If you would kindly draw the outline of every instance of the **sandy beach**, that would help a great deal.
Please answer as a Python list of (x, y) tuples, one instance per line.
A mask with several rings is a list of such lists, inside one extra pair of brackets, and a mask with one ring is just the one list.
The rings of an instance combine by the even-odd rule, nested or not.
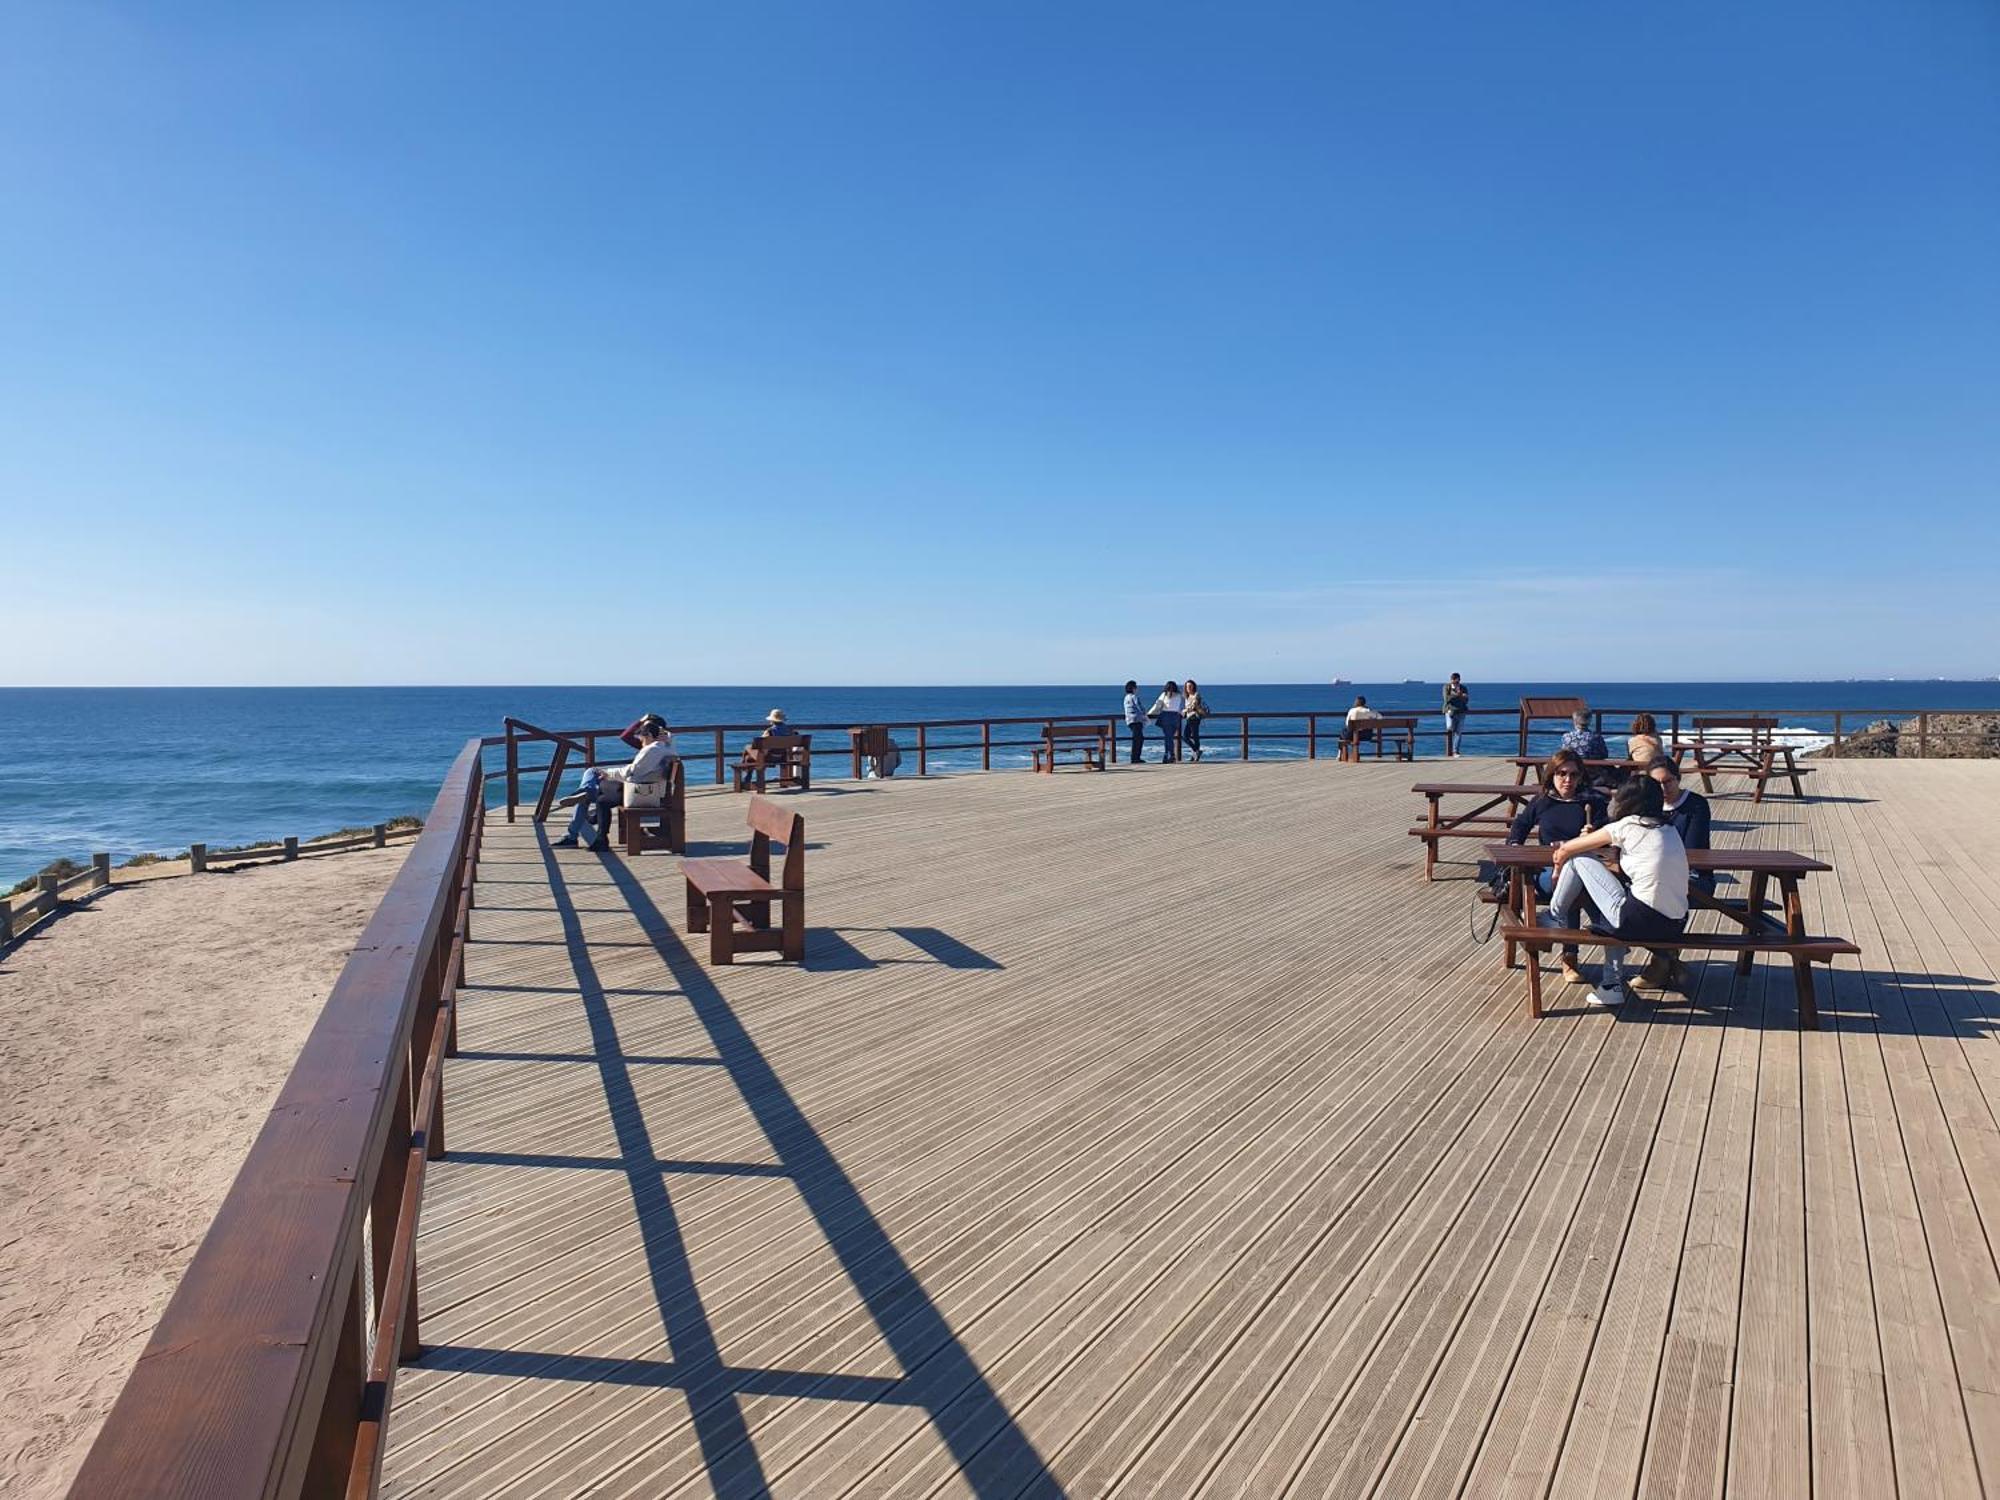
[(407, 845), (220, 874), (115, 885), (87, 906), (66, 913), (0, 959), (0, 1119), (0, 1200), (8, 1205), (0, 1256), (0, 1496), (44, 1497), (62, 1494), (213, 1215), (360, 930), (407, 852)]

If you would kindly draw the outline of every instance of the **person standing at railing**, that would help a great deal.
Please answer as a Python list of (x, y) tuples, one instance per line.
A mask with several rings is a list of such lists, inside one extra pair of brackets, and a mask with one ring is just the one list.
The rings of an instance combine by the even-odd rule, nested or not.
[(1469, 704), (1469, 693), (1458, 672), (1453, 672), (1444, 687), (1443, 700), (1443, 712), (1445, 723), (1445, 753), (1447, 758), (1457, 758), (1460, 754), (1464, 721)]
[(1199, 762), (1202, 758), (1201, 735), (1202, 723), (1210, 712), (1195, 680), (1190, 679), (1185, 683), (1183, 717), (1183, 742), (1192, 761)]
[(1127, 680), (1124, 691), (1123, 714), (1130, 733), (1129, 762), (1135, 765), (1140, 764), (1146, 716), (1138, 694), (1137, 680)]
[(1180, 761), (1181, 735), (1185, 699), (1178, 682), (1168, 680), (1154, 704), (1149, 715), (1158, 726), (1164, 742), (1161, 764), (1174, 763)]

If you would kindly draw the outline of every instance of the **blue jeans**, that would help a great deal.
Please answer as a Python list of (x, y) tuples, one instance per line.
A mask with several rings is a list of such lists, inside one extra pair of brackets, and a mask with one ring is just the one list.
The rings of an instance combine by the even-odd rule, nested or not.
[(1458, 753), (1464, 720), (1463, 710), (1448, 710), (1445, 714), (1445, 751), (1447, 755)]
[[(1556, 883), (1545, 926), (1572, 927), (1580, 906), (1588, 909), (1594, 930), (1631, 939), (1643, 945), (1648, 938), (1664, 941), (1678, 939), (1685, 926), (1685, 918), (1675, 919), (1664, 916), (1633, 895), (1629, 887), (1597, 858), (1585, 854), (1566, 861)], [(1611, 989), (1623, 984), (1626, 959), (1631, 949), (1625, 944), (1607, 944), (1601, 986)]]
[(1164, 711), (1159, 714), (1157, 722), (1163, 741), (1162, 764), (1180, 760), (1180, 746), (1179, 741), (1182, 719), (1180, 714), (1169, 711)]
[(607, 784), (614, 792), (618, 790), (616, 783), (608, 784), (600, 768), (592, 767), (584, 772), (579, 789), (586, 795), (574, 806), (565, 838), (595, 843), (600, 835), (607, 840), (610, 836), (613, 801), (605, 800)]
[(1183, 719), (1183, 743), (1198, 761), (1201, 755), (1201, 735), (1202, 719), (1198, 717)]
[(1144, 734), (1144, 720), (1131, 720), (1128, 725), (1130, 732), (1129, 762), (1134, 765), (1141, 763), (1141, 753)]

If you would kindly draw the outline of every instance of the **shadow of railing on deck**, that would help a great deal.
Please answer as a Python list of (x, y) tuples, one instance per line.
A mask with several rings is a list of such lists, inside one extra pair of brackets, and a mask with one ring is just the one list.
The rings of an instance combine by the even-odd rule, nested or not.
[[(619, 860), (606, 865), (775, 1153), (776, 1164), (696, 1163), (659, 1160), (630, 1068), (642, 1060), (625, 1054), (562, 870), (542, 837), (545, 868), (572, 962), (618, 1152), (617, 1158), (577, 1158), (454, 1150), (454, 1158), (523, 1167), (596, 1167), (625, 1173), (671, 1358), (665, 1361), (443, 1346), (425, 1352), (426, 1366), (552, 1379), (669, 1387), (684, 1391), (710, 1486), (725, 1500), (749, 1500), (771, 1494), (740, 1398), (760, 1394), (921, 1408), (977, 1496), (1061, 1500), (1063, 1493), (1043, 1461), (704, 968), (668, 927), (652, 897)], [(789, 1178), (904, 1373), (896, 1379), (727, 1366), (701, 1298), (666, 1173), (690, 1171)], [(936, 962), (983, 968), (992, 961), (930, 929), (899, 929)]]

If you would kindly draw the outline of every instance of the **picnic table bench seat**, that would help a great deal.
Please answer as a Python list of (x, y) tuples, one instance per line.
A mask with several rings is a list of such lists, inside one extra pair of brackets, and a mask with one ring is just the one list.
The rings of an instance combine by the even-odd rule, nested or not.
[(1860, 954), (1859, 946), (1845, 939), (1821, 936), (1793, 936), (1783, 930), (1735, 933), (1686, 933), (1672, 941), (1621, 939), (1590, 928), (1554, 928), (1506, 922), (1500, 929), (1501, 938), (1524, 951), (1530, 1014), (1535, 1017), (1543, 1015), (1539, 953), (1561, 947), (1616, 945), (1642, 948), (1655, 953), (1718, 952), (1736, 955), (1738, 975), (1748, 974), (1754, 956), (1760, 953), (1783, 954), (1792, 960), (1801, 1029), (1818, 1029), (1815, 987), (1810, 965), (1815, 962), (1830, 964), (1836, 956)]
[[(683, 860), (689, 933), (709, 932), (711, 964), (729, 965), (739, 951), (778, 951), (786, 961), (799, 962), (804, 959), (804, 819), (761, 795), (752, 795), (745, 819), (753, 834), (747, 864), (723, 857)], [(784, 845), (784, 860), (778, 881), (771, 880), (771, 843), (775, 840)], [(772, 928), (772, 905), (780, 907), (780, 926)]]

